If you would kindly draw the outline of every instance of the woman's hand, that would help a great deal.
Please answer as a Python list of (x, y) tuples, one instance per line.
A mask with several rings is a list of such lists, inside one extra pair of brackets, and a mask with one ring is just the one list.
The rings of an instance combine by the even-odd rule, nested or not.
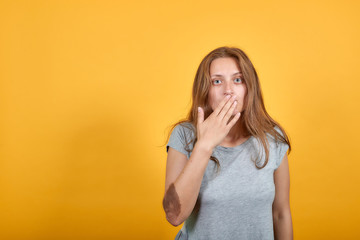
[(237, 113), (229, 123), (228, 122), (237, 104), (237, 101), (234, 101), (235, 97), (231, 98), (231, 100), (229, 95), (223, 99), (212, 113), (208, 117), (204, 122), (204, 111), (200, 106), (198, 109), (197, 136), (198, 141), (205, 145), (211, 149), (215, 148), (219, 144), (220, 144), (227, 135), (230, 130), (235, 124), (239, 118), (241, 113)]

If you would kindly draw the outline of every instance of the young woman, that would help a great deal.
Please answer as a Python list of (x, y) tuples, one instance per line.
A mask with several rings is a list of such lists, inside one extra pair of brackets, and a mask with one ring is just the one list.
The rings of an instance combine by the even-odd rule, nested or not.
[(293, 239), (293, 234), (289, 198), (290, 183), (287, 150), (291, 151), (290, 141), (284, 130), (267, 112), (265, 108), (259, 81), (256, 71), (246, 54), (241, 49), (230, 47), (220, 47), (207, 54), (200, 64), (195, 77), (192, 93), (192, 106), (187, 118), (173, 125), (167, 145), (168, 152), (166, 170), (165, 191), (163, 205), (167, 220), (176, 227), (186, 221), (174, 239), (204, 239), (208, 240), (247, 239)]

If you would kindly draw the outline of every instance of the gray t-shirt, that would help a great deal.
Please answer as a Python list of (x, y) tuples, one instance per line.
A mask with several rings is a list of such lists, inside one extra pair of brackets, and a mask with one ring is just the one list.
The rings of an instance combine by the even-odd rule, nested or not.
[[(249, 240), (274, 240), (272, 209), (272, 205), (275, 195), (274, 172), (279, 166), (289, 147), (286, 143), (276, 142), (268, 133), (269, 149), (269, 159), (267, 165), (261, 169), (257, 169), (253, 160), (261, 157), (261, 161), (256, 164), (261, 167), (265, 160), (265, 152), (260, 143), (252, 136), (240, 145), (233, 147), (228, 147), (218, 146), (214, 149), (213, 154), (220, 162), (220, 170), (218, 174), (216, 172), (216, 163), (210, 159), (203, 177), (197, 201), (191, 214), (185, 221), (182, 228), (176, 235), (175, 240), (179, 239), (214, 240), (244, 239)], [(172, 148), (184, 154), (189, 158), (190, 154), (185, 149), (185, 141), (189, 141), (193, 136), (194, 126), (189, 123), (182, 123), (181, 125), (177, 125), (172, 132), (167, 146)], [(189, 149), (193, 150), (193, 144), (189, 144)], [(274, 128), (281, 134), (279, 127)], [(183, 126), (189, 126), (192, 130)]]

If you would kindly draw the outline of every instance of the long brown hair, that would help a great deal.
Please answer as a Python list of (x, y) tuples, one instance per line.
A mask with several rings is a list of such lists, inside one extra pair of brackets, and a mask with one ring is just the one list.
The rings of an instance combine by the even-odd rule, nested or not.
[[(193, 84), (192, 95), (192, 106), (186, 118), (179, 121), (171, 126), (169, 133), (168, 131), (167, 142), (168, 142), (171, 133), (176, 126), (183, 123), (191, 123), (196, 129), (189, 129), (193, 131), (195, 138), (188, 140), (186, 145), (188, 153), (191, 150), (187, 147), (191, 143), (195, 144), (197, 140), (196, 133), (198, 114), (197, 110), (200, 105), (204, 110), (204, 119), (206, 119), (213, 111), (207, 100), (211, 83), (210, 72), (210, 64), (215, 59), (225, 57), (231, 57), (235, 59), (242, 72), (242, 79), (245, 83), (247, 88), (247, 93), (244, 102), (244, 110), (241, 115), (239, 120), (248, 135), (254, 136), (259, 141), (260, 141), (265, 151), (266, 156), (264, 164), (260, 167), (255, 164), (258, 169), (264, 168), (268, 162), (269, 154), (269, 144), (266, 135), (267, 133), (274, 137), (275, 141), (279, 141), (285, 143), (289, 146), (289, 154), (291, 151), (291, 146), (290, 141), (285, 131), (280, 125), (280, 124), (270, 117), (265, 108), (259, 80), (255, 69), (249, 58), (241, 49), (234, 47), (223, 46), (215, 49), (206, 55), (201, 62), (197, 70)], [(209, 158), (214, 161), (220, 168), (220, 163), (216, 157), (212, 156)], [(275, 126), (279, 128), (282, 134), (275, 130)]]

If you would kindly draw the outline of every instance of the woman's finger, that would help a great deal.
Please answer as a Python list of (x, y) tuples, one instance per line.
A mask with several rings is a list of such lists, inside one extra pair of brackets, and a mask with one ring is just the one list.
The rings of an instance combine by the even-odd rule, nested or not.
[(221, 111), (220, 112), (218, 116), (222, 120), (226, 114), (229, 110), (233, 103), (236, 97), (234, 95), (225, 105)]
[(223, 121), (225, 121), (227, 123), (230, 118), (231, 117), (233, 112), (237, 105), (237, 101), (235, 100), (232, 104), (231, 106), (225, 114), (224, 118), (223, 116)]
[(201, 107), (198, 107), (198, 124), (202, 123), (204, 120), (204, 115), (203, 111)]
[(222, 100), (213, 112), (215, 115), (216, 117), (230, 98), (230, 95), (226, 95), (228, 96), (224, 97), (224, 99), (222, 99)]
[(229, 130), (234, 126), (236, 122), (240, 117), (241, 114), (242, 113), (238, 112), (229, 123), (227, 126), (228, 130)]

